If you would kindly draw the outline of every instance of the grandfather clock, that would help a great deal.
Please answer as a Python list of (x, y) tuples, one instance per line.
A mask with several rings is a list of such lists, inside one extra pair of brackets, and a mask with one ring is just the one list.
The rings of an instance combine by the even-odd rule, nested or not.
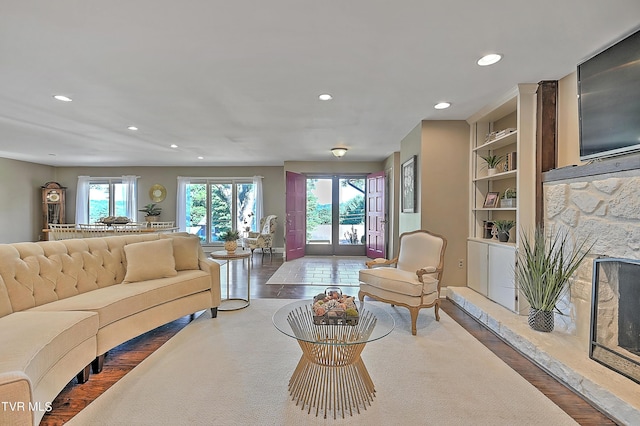
[(48, 229), (48, 223), (61, 224), (65, 223), (65, 193), (66, 187), (62, 187), (58, 182), (49, 182), (42, 186), (43, 229)]

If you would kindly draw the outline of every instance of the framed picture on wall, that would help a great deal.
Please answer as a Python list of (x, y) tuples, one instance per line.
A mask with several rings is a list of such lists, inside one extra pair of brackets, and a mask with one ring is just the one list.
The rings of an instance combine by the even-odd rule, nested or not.
[(416, 206), (417, 202), (416, 191), (416, 162), (417, 156), (413, 156), (402, 164), (402, 177), (401, 181), (402, 189), (402, 212), (414, 213), (417, 211)]

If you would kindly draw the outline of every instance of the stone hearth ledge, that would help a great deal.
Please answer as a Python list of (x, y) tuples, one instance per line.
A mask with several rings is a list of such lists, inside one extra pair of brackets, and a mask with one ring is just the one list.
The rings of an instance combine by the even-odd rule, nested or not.
[(534, 331), (528, 325), (526, 316), (518, 315), (495, 303), (471, 289), (467, 287), (448, 287), (442, 294), (490, 329), (509, 344), (554, 377), (582, 396), (620, 424), (634, 425), (640, 423), (640, 385), (590, 359), (588, 353), (589, 342), (580, 342), (578, 337), (561, 331), (546, 333)]

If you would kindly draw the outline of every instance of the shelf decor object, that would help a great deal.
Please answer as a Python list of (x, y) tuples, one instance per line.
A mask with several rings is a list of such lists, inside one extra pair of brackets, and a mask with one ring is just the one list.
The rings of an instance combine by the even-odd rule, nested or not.
[(499, 192), (488, 192), (485, 197), (485, 200), (483, 204), (483, 208), (495, 208), (498, 206), (499, 196)]
[(407, 213), (416, 213), (416, 162), (417, 156), (414, 155), (402, 164), (402, 212)]

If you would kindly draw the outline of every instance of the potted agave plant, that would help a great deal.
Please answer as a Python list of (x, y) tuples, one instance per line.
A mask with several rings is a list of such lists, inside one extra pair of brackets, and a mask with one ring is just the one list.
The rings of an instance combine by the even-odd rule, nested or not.
[(238, 246), (237, 241), (240, 237), (239, 231), (235, 230), (228, 230), (228, 231), (221, 233), (219, 236), (220, 239), (225, 242), (224, 245), (225, 250), (229, 253), (234, 253)]
[(515, 222), (512, 220), (494, 220), (493, 225), (497, 232), (497, 237), (500, 242), (508, 242), (510, 235), (510, 230), (515, 226)]
[(593, 246), (593, 242), (588, 245), (586, 240), (570, 242), (568, 233), (555, 233), (546, 237), (543, 229), (537, 227), (532, 238), (522, 232), (522, 244), (518, 251), (518, 259), (515, 270), (515, 278), (521, 291), (530, 305), (528, 323), (533, 330), (548, 332), (552, 331), (554, 327), (554, 310), (561, 313), (557, 308), (557, 303), (567, 290), (570, 284), (570, 279)]
[(486, 162), (487, 172), (489, 176), (495, 175), (497, 167), (502, 160), (503, 160), (503, 156), (497, 155), (485, 155), (480, 157)]

